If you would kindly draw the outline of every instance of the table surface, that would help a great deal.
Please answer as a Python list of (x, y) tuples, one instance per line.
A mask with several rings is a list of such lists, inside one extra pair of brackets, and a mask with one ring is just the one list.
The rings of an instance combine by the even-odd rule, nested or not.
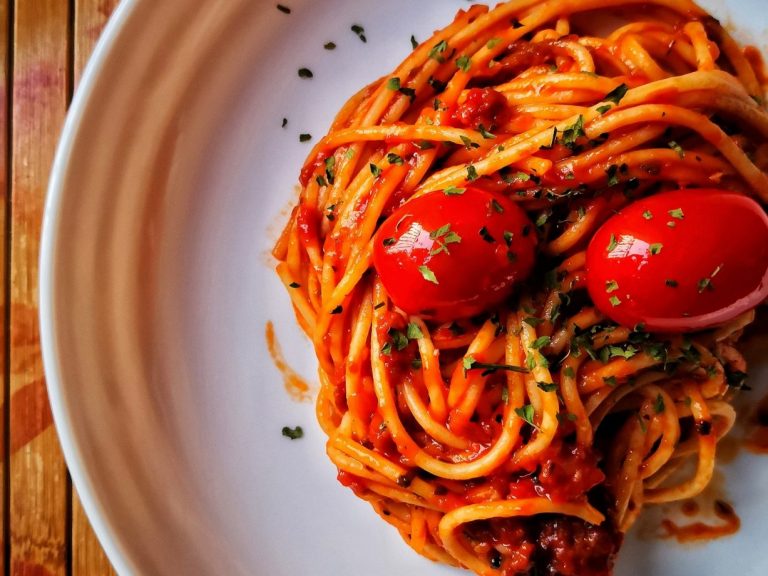
[(94, 45), (119, 0), (9, 0), (0, 3), (0, 133), (0, 190), (4, 197), (0, 204), (0, 226), (4, 228), (6, 241), (0, 253), (0, 283), (4, 290), (4, 327), (0, 357), (4, 378), (3, 411), (0, 426), (4, 465), (0, 471), (1, 505), (3, 519), (1, 573), (27, 576), (106, 575), (114, 573), (92, 531), (70, 480), (52, 421), (41, 358), (37, 317), (39, 240), (45, 194), (56, 145), (71, 97)]

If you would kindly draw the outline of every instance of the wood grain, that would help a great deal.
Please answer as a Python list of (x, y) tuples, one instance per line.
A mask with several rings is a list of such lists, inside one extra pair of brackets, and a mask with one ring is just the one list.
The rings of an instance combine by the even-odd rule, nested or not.
[(13, 58), (11, 116), (10, 291), (10, 437), (7, 442), (15, 451), (9, 455), (10, 509), (10, 575), (15, 576), (29, 575), (62, 576), (67, 575), (70, 489), (65, 465), (51, 419), (42, 366), (37, 318), (39, 237), (48, 176), (58, 138), (66, 112), (70, 87), (69, 66), (69, 3), (61, 0), (16, 0), (13, 12)]
[[(79, 84), (84, 68), (109, 17), (117, 6), (119, 0), (75, 0), (74, 35), (74, 49), (73, 76), (76, 89)], [(94, 533), (86, 516), (76, 491), (73, 495), (72, 522), (72, 576), (110, 576), (115, 574)]]
[[(6, 206), (10, 195), (8, 172), (8, 101), (11, 81), (9, 77), (10, 37), (9, 7), (6, 1), (0, 4), (0, 196), (0, 230), (5, 231), (7, 226)], [(9, 389), (9, 383), (6, 378), (7, 327), (0, 331), (0, 372), (3, 376), (3, 393), (0, 397), (0, 448), (3, 462), (8, 463), (8, 447), (5, 436), (6, 412), (5, 391)], [(7, 306), (6, 281), (7, 248), (4, 241), (0, 250), (0, 286), (2, 286), (2, 317), (5, 322)], [(0, 517), (5, 518), (6, 489), (5, 466), (0, 468), (0, 492), (3, 496), (0, 500)], [(0, 554), (0, 573), (6, 574), (5, 554)], [(0, 530), (0, 546), (4, 551), (7, 536), (4, 530)]]

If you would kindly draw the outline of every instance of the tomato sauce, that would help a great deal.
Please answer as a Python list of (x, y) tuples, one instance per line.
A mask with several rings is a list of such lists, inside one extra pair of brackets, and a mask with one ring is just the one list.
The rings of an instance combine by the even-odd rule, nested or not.
[(273, 322), (267, 321), (265, 331), (265, 337), (269, 354), (275, 366), (282, 375), (285, 389), (293, 400), (300, 402), (312, 402), (312, 397), (309, 386), (306, 381), (297, 374), (287, 363), (283, 355), (282, 350), (276, 338)]
[(673, 538), (682, 543), (688, 543), (706, 541), (733, 535), (739, 530), (741, 522), (733, 507), (723, 500), (716, 500), (714, 504), (714, 513), (721, 522), (716, 524), (710, 524), (699, 521), (684, 525), (680, 525), (669, 519), (662, 520), (662, 527), (665, 532), (664, 538)]
[(457, 107), (454, 116), (457, 123), (468, 128), (477, 129), (481, 126), (488, 130), (498, 124), (503, 124), (508, 113), (507, 101), (504, 95), (492, 88), (472, 88), (468, 93), (464, 102)]

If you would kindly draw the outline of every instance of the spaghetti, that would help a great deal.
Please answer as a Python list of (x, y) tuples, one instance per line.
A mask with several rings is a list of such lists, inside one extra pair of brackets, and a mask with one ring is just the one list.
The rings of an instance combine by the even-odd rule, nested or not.
[[(368, 502), (420, 555), (482, 574), (555, 574), (587, 576), (609, 574), (621, 541), (645, 505), (684, 499), (699, 493), (712, 477), (717, 443), (732, 427), (736, 415), (728, 401), (746, 367), (734, 344), (755, 315), (754, 307), (707, 329), (656, 332), (614, 322), (589, 296), (586, 247), (600, 226), (632, 202), (682, 188), (717, 188), (768, 202), (768, 115), (761, 106), (763, 89), (751, 62), (715, 19), (687, 0), (514, 0), (495, 7), (472, 6), (410, 54), (393, 73), (364, 88), (343, 106), (327, 135), (314, 147), (301, 173), (301, 198), (274, 249), (278, 274), (289, 292), (298, 322), (314, 343), (320, 367), (317, 417), (328, 438), (327, 453), (339, 470), (339, 480)], [(532, 275), (508, 296), (470, 314), (405, 312), (393, 299), (374, 262), (378, 229), (393, 213), (431, 195), (460, 195), (469, 188), (496, 195), (520, 208), (532, 222), (537, 254)], [(464, 243), (453, 227), (430, 233), (431, 257), (448, 262)], [(424, 291), (448, 281), (422, 265)], [(488, 228), (483, 241), (501, 243)]]

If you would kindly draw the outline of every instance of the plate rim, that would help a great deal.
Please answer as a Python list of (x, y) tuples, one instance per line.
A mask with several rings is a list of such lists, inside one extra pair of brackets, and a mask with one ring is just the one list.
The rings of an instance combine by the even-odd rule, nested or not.
[(91, 101), (94, 87), (109, 58), (114, 51), (121, 31), (143, 0), (122, 0), (110, 16), (85, 67), (79, 84), (72, 98), (58, 142), (46, 192), (41, 229), (38, 280), (38, 316), (41, 350), (46, 386), (58, 440), (74, 487), (93, 530), (114, 570), (119, 574), (137, 574), (137, 567), (126, 552), (118, 531), (107, 518), (102, 500), (98, 496), (82, 455), (81, 444), (74, 431), (73, 418), (64, 390), (57, 341), (58, 328), (55, 313), (55, 268), (61, 211), (72, 153), (79, 136), (81, 123)]

